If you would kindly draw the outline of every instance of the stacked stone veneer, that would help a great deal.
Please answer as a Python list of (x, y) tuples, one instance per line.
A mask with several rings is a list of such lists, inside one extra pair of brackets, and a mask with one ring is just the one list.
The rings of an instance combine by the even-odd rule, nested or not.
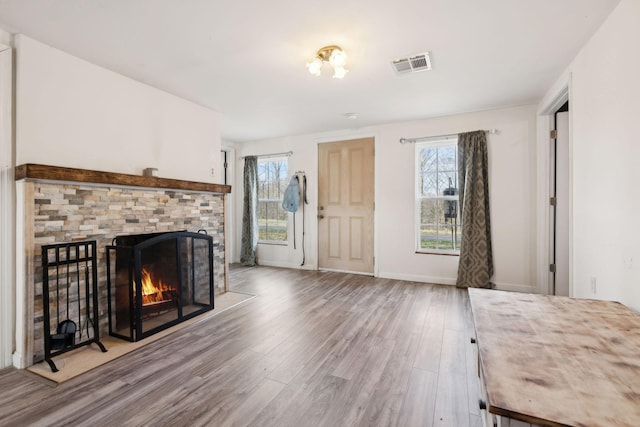
[[(43, 182), (26, 182), (27, 194), (33, 194), (32, 200), (26, 200), (25, 203), (33, 203), (32, 210), (27, 207), (26, 211), (32, 219), (26, 217), (25, 228), (32, 222), (32, 232), (27, 230), (27, 241), (31, 236), (33, 244), (32, 260), (27, 260), (28, 276), (36, 283), (26, 285), (34, 287), (33, 361), (44, 359), (42, 273), (41, 246), (50, 244), (92, 240), (97, 242), (97, 262), (100, 322), (100, 336), (106, 336), (108, 332), (106, 265), (106, 246), (111, 244), (115, 236), (122, 235), (184, 230), (191, 231), (205, 230), (214, 240), (214, 277), (215, 295), (225, 291), (224, 226), (224, 194), (197, 193), (185, 191), (68, 184)], [(52, 329), (57, 326), (55, 317), (52, 321)]]

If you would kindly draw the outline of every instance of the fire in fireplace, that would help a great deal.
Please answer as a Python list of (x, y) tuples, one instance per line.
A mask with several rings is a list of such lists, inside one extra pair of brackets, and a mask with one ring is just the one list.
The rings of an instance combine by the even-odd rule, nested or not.
[(213, 257), (213, 239), (206, 234), (181, 231), (178, 232), (143, 234), (116, 237), (112, 245), (107, 247), (107, 265), (109, 328), (110, 335), (133, 341), (137, 341), (214, 308)]
[[(150, 272), (146, 269), (142, 267), (142, 273), (141, 288), (143, 313), (145, 307), (151, 307), (155, 306), (159, 307), (167, 305), (171, 307), (177, 304), (177, 292), (175, 286), (164, 284), (161, 279), (156, 281), (152, 279)], [(131, 287), (135, 287), (134, 283)]]

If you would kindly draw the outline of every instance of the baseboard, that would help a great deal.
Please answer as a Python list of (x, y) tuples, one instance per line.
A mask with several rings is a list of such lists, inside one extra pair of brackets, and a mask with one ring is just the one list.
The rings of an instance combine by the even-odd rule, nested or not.
[(534, 286), (518, 284), (502, 283), (496, 283), (496, 289), (501, 290), (507, 291), (511, 291), (525, 293), (538, 293), (538, 289)]
[(424, 283), (436, 284), (449, 285), (455, 285), (457, 279), (453, 278), (436, 277), (420, 275), (414, 275), (395, 273), (383, 272), (379, 272), (377, 277), (389, 279), (408, 281)]
[(310, 264), (306, 264), (303, 266), (294, 263), (277, 261), (273, 261), (261, 259), (258, 259), (258, 265), (261, 266), (275, 267), (284, 268), (296, 269), (309, 270), (316, 270), (316, 268)]
[[(447, 285), (456, 285), (456, 278), (437, 277), (433, 276), (417, 275), (388, 272), (378, 272), (376, 277), (388, 279), (424, 283)], [(506, 283), (497, 282), (496, 285), (496, 289), (500, 290), (527, 293), (538, 293), (537, 288), (529, 285)], [(316, 270), (315, 266), (308, 265), (302, 266), (284, 262), (264, 260), (260, 260), (259, 265), (265, 266), (297, 269), (312, 270)]]
[[(412, 275), (395, 273), (381, 272), (377, 277), (398, 280), (426, 283), (448, 285), (456, 285), (456, 278), (449, 278), (418, 275)], [(527, 293), (537, 293), (537, 289), (535, 287), (528, 285), (505, 283), (496, 283), (496, 289), (500, 290)]]
[(23, 355), (16, 352), (12, 354), (12, 358), (13, 366), (17, 369), (25, 369), (27, 366), (24, 360), (24, 359)]

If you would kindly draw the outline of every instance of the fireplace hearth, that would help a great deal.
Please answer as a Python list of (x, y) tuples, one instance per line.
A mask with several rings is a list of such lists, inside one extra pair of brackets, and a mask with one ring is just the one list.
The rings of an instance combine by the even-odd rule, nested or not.
[(131, 341), (137, 341), (214, 308), (213, 249), (213, 239), (208, 234), (180, 231), (174, 232), (128, 235), (116, 237), (111, 245), (106, 247), (107, 269), (109, 328), (110, 335)]

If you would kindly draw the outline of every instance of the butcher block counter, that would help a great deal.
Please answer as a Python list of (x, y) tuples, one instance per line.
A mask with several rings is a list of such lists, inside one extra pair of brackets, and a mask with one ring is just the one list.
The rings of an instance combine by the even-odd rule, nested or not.
[(478, 348), (481, 397), (487, 407), (483, 413), (486, 426), (569, 426), (640, 427), (640, 315), (620, 303), (469, 288)]

